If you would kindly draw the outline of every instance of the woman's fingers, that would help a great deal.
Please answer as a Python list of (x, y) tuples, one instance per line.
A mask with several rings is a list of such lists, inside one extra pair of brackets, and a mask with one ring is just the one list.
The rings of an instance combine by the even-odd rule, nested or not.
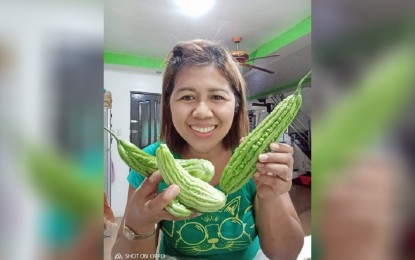
[(265, 153), (259, 155), (258, 161), (262, 163), (272, 162), (275, 163), (292, 163), (293, 161), (293, 149), (290, 145), (273, 143), (269, 146), (273, 152)]
[(292, 155), (288, 153), (267, 153), (265, 154), (261, 154), (259, 157), (259, 162), (257, 163), (257, 167), (258, 169), (265, 168), (269, 165), (274, 164), (283, 164), (287, 165), (291, 167), (293, 164), (294, 160)]
[(138, 197), (146, 199), (154, 197), (158, 190), (158, 185), (162, 180), (162, 176), (161, 176), (159, 171), (157, 171), (145, 179), (141, 185), (136, 191), (136, 193), (139, 193)]
[(288, 153), (293, 154), (294, 151), (292, 146), (289, 145), (284, 143), (271, 143), (270, 146), (271, 150), (275, 152), (284, 153)]
[[(257, 164), (258, 173), (262, 175), (266, 175), (270, 177), (277, 177), (282, 180), (287, 182), (291, 181), (292, 175), (292, 169), (294, 161), (292, 153), (294, 152), (291, 146), (284, 144), (271, 143), (270, 147), (274, 152), (267, 153), (259, 155), (259, 161)], [(268, 182), (273, 182), (270, 178)]]
[(165, 209), (167, 205), (173, 201), (180, 192), (180, 188), (178, 185), (174, 184), (171, 185), (162, 192), (157, 195), (158, 189), (158, 184), (162, 181), (162, 177), (158, 170), (152, 174), (152, 175), (145, 179), (141, 186), (137, 189), (136, 189), (133, 197), (129, 203), (135, 206), (130, 208), (129, 213), (133, 215), (140, 216), (144, 219), (142, 221), (152, 222), (150, 221), (158, 222), (162, 220), (183, 220), (192, 218), (196, 217), (200, 215), (200, 213), (193, 213), (187, 217), (176, 217), (170, 213)]
[(261, 174), (257, 172), (257, 173), (254, 174), (255, 181), (269, 186), (276, 187), (282, 185), (290, 184), (291, 186), (291, 182), (292, 176), (284, 177), (277, 176), (272, 174), (273, 173)]
[(159, 171), (155, 171), (152, 175), (145, 179), (140, 188), (136, 190), (137, 196), (144, 204), (145, 212), (151, 212), (155, 217), (155, 219), (164, 220), (182, 220), (189, 219), (202, 215), (199, 213), (193, 213), (187, 217), (177, 217), (168, 212), (165, 208), (180, 192), (180, 188), (178, 185), (174, 184), (171, 185), (159, 194), (157, 194), (158, 188), (158, 184), (163, 180), (161, 175)]
[(160, 211), (164, 209), (179, 193), (180, 192), (180, 188), (177, 184), (172, 184), (165, 190), (152, 199), (146, 202), (146, 207), (151, 211)]
[(278, 177), (284, 180), (289, 180), (292, 176), (292, 168), (289, 166), (285, 164), (268, 163), (270, 164), (266, 164), (262, 167), (257, 168), (259, 173), (263, 175)]

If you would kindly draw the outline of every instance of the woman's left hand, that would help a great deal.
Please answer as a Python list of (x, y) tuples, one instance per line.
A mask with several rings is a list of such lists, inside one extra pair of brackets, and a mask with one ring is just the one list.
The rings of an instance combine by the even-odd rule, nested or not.
[(273, 152), (265, 153), (259, 155), (257, 166), (257, 171), (254, 175), (254, 180), (257, 186), (257, 194), (260, 199), (267, 199), (274, 198), (284, 193), (288, 192), (291, 188), (292, 184), (293, 162), (294, 162), (293, 155), (293, 148), (287, 144), (279, 143), (273, 143), (269, 146)]

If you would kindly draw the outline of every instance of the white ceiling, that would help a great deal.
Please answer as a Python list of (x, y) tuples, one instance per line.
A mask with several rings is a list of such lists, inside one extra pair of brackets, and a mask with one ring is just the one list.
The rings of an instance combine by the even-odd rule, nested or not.
[[(204, 16), (195, 18), (183, 15), (174, 1), (160, 0), (105, 0), (105, 36), (104, 47), (106, 52), (125, 54), (142, 57), (164, 58), (175, 44), (179, 41), (200, 38), (223, 41), (229, 49), (236, 49), (231, 36), (239, 35), (243, 37), (239, 47), (251, 53), (295, 26), (305, 19), (311, 16), (311, 1), (307, 0), (217, 0), (211, 10)], [(257, 70), (244, 71), (244, 75), (248, 83), (250, 96), (298, 81), (311, 67), (311, 36), (308, 34), (273, 52), (281, 56), (278, 57), (256, 60), (253, 65), (263, 67), (275, 71), (275, 75), (268, 74)], [(124, 66), (114, 65), (119, 69)]]

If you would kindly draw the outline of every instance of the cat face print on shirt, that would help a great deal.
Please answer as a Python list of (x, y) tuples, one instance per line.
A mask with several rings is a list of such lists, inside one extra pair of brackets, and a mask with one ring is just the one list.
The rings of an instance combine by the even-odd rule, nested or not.
[(162, 229), (167, 237), (168, 236), (176, 249), (184, 254), (191, 255), (215, 253), (222, 251), (226, 252), (240, 250), (247, 248), (256, 236), (255, 225), (253, 215), (253, 204), (248, 204), (241, 207), (241, 196), (237, 196), (229, 201), (220, 211), (212, 213), (206, 213), (196, 218), (183, 221), (175, 221), (164, 223)]

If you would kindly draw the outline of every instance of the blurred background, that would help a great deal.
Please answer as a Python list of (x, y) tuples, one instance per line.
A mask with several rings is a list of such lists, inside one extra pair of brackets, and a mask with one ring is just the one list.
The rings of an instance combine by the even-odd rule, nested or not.
[(102, 255), (103, 167), (102, 99), (103, 95), (103, 3), (98, 1), (0, 1), (0, 209), (0, 259), (102, 259)]
[(413, 1), (331, 1), (313, 1), (312, 43), (313, 63), (312, 125), (313, 181), (312, 199), (313, 259), (414, 259), (415, 240), (414, 235), (414, 196), (410, 191), (414, 185), (415, 131), (415, 124), (413, 115), (415, 96), (414, 73), (415, 69), (414, 14), (415, 9)]

